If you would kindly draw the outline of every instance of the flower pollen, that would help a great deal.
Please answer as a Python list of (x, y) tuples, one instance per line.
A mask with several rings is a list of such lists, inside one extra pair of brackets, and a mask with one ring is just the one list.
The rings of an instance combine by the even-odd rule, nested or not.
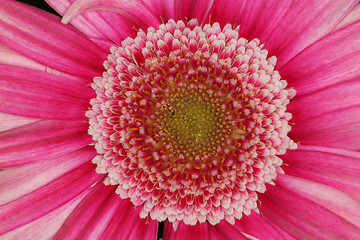
[(91, 85), (97, 96), (90, 101), (92, 108), (86, 113), (90, 124), (89, 133), (93, 137), (98, 154), (92, 161), (97, 164), (97, 173), (106, 174), (105, 184), (118, 185), (117, 192), (121, 198), (129, 198), (134, 205), (143, 207), (140, 216), (144, 218), (148, 216), (155, 220), (161, 221), (168, 220), (175, 223), (182, 221), (186, 224), (193, 225), (207, 221), (214, 225), (224, 219), (231, 223), (241, 218), (243, 214), (249, 215), (252, 210), (257, 211), (258, 193), (265, 193), (267, 183), (272, 183), (281, 171), (282, 160), (276, 155), (282, 155), (290, 148), (296, 148), (296, 144), (287, 136), (291, 128), (288, 123), (292, 115), (286, 111), (286, 106), (295, 94), (295, 89), (286, 89), (287, 83), (274, 68), (276, 63), (276, 57), (269, 58), (257, 39), (250, 41), (239, 37), (238, 31), (229, 24), (221, 28), (218, 23), (199, 26), (196, 19), (187, 22), (171, 20), (155, 29), (151, 27), (145, 32), (140, 29), (134, 39), (128, 38), (123, 41), (121, 46), (114, 46), (104, 64), (106, 70), (101, 77), (96, 77)]

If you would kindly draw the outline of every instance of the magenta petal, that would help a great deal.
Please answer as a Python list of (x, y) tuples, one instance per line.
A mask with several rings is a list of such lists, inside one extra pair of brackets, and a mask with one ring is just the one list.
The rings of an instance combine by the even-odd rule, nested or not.
[(254, 212), (248, 216), (243, 216), (241, 220), (240, 221), (236, 221), (234, 227), (235, 228), (240, 232), (242, 232), (259, 239), (274, 240), (285, 239), (289, 240), (293, 238), (286, 233), (286, 232), (281, 229), (278, 228), (265, 218)]
[(353, 198), (349, 195), (337, 189), (327, 186), (323, 184), (301, 178), (291, 176), (287, 175), (278, 175), (277, 185), (287, 190), (295, 192), (305, 198), (308, 199), (338, 215), (360, 228), (360, 201)]
[(180, 222), (178, 226), (176, 232), (175, 229), (174, 231), (173, 224), (167, 221), (165, 222), (164, 231), (164, 235), (163, 239), (166, 240), (180, 240), (184, 239), (195, 240), (205, 240), (210, 239), (209, 230), (209, 223), (207, 222), (199, 224), (199, 223), (194, 226), (188, 225), (186, 225), (182, 222)]
[(4, 234), (0, 236), (1, 239), (28, 239), (45, 240), (52, 239), (53, 237), (65, 220), (76, 206), (84, 197), (88, 191), (85, 192), (76, 197), (72, 200), (60, 207), (38, 219)]
[(104, 52), (92, 42), (82, 35), (49, 16), (42, 11), (32, 7), (12, 1), (1, 1), (0, 4), (0, 42), (27, 57), (61, 72), (72, 74), (78, 76), (92, 78), (95, 76), (100, 75), (103, 70), (102, 64), (106, 57), (106, 53)]
[(161, 16), (165, 23), (166, 22), (171, 19), (176, 19), (175, 16), (175, 0), (169, 0), (165, 1), (161, 0), (143, 0), (143, 1), (149, 8), (153, 12), (155, 16)]
[(268, 186), (268, 188), (265, 195), (260, 195), (259, 198), (262, 203), (259, 207), (261, 213), (273, 223), (281, 228), (297, 239), (357, 239), (360, 234), (360, 229), (343, 218), (338, 215), (319, 205), (314, 201), (304, 198), (301, 193), (297, 193), (294, 187), (292, 192), (280, 186)]
[(3, 132), (0, 132), (0, 168), (11, 167), (53, 158), (76, 150), (92, 143), (92, 139), (87, 133), (88, 124), (79, 120), (57, 121), (59, 120), (43, 120)]
[(174, 5), (175, 9), (175, 13), (176, 19), (183, 20), (185, 20), (185, 18), (190, 19), (196, 18), (200, 24), (203, 24), (211, 8), (214, 1), (215, 0), (203, 0), (199, 1), (195, 0), (175, 0)]
[(360, 79), (350, 81), (342, 82), (328, 87), (323, 89), (318, 90), (308, 94), (297, 96), (299, 97), (294, 98), (288, 106), (288, 111), (292, 113), (294, 118), (290, 121), (297, 122), (314, 117), (330, 112), (358, 105), (360, 105), (360, 94), (358, 94), (360, 91)]
[(139, 239), (143, 239), (156, 240), (157, 234), (158, 222), (148, 219), (140, 219), (139, 214), (141, 207), (135, 209), (133, 204), (127, 199), (121, 200), (121, 202), (110, 222), (105, 230), (99, 239), (100, 240), (118, 240)]
[[(232, 225), (226, 221), (221, 221), (220, 223), (215, 225), (216, 226), (209, 225), (209, 229), (210, 231), (211, 237), (214, 236), (216, 240), (231, 240), (235, 239), (240, 240), (247, 240), (250, 238), (245, 237), (245, 235), (241, 232), (237, 230), (235, 226)], [(218, 238), (219, 235), (222, 238)]]
[(360, 153), (356, 151), (343, 150), (343, 149), (313, 146), (300, 145), (297, 150), (288, 151), (282, 158), (287, 165), (283, 167), (286, 174), (303, 178), (330, 186), (340, 190), (358, 198), (360, 201), (360, 182), (359, 178), (360, 174)]
[(4, 169), (0, 172), (0, 205), (14, 200), (32, 192), (78, 167), (96, 156), (96, 151), (91, 147), (86, 147), (53, 159), (48, 159), (31, 164), (12, 168)]
[(300, 142), (300, 144), (310, 145), (325, 146), (349, 149), (360, 149), (360, 106), (356, 106), (349, 108), (338, 110), (298, 122), (294, 125), (290, 135), (295, 142)]
[(302, 1), (296, 1), (274, 29), (265, 43), (265, 48), (268, 49), (270, 54), (276, 56), (280, 62), (278, 66), (281, 66), (307, 47), (309, 46), (332, 31), (341, 20), (358, 2), (357, 0), (342, 1), (324, 0), (320, 1), (316, 0), (304, 0)]
[(309, 93), (334, 84), (348, 80), (357, 79), (360, 74), (360, 68), (358, 67), (360, 64), (360, 40), (358, 36), (360, 29), (360, 22), (357, 22), (339, 30), (327, 36), (321, 40), (315, 43), (295, 57), (280, 69), (280, 73), (284, 79), (288, 80), (289, 84), (295, 88), (297, 92), (297, 96)]
[(0, 234), (6, 232), (33, 221), (45, 215), (68, 202), (89, 188), (93, 184), (103, 177), (95, 172), (95, 166), (90, 162), (88, 162), (78, 168), (59, 178), (39, 189), (16, 200), (1, 206), (0, 207)]
[(105, 0), (107, 1), (99, 0), (78, 0), (72, 4), (64, 15), (62, 22), (68, 23), (77, 16), (87, 11), (96, 10), (103, 10), (115, 12), (127, 18), (141, 28), (145, 29), (149, 26), (157, 26), (160, 24), (160, 20), (140, 1), (136, 0), (132, 1), (118, 0)]
[(6, 65), (1, 65), (0, 74), (0, 103), (1, 101), (0, 110), (2, 112), (28, 117), (52, 119), (60, 119), (85, 118), (85, 113), (89, 104), (89, 99), (95, 96), (94, 91), (89, 88), (72, 81), (67, 80), (55, 75), (34, 70)]
[(91, 191), (79, 204), (70, 215), (61, 227), (53, 239), (75, 239), (79, 238), (86, 239), (99, 239), (115, 212), (121, 202), (121, 198), (115, 194), (115, 186), (105, 186), (102, 182), (98, 182), (91, 190)]

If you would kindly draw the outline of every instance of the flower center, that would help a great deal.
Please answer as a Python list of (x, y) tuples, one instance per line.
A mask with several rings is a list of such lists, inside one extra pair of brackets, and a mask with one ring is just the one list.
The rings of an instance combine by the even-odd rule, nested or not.
[(160, 221), (168, 220), (175, 223), (182, 221), (186, 224), (209, 221), (213, 225), (225, 219), (231, 223), (254, 210), (257, 210), (257, 194), (265, 192), (267, 183), (273, 183), (282, 163), (278, 156), (297, 146), (287, 135), (291, 128), (288, 123), (292, 115), (286, 112), (286, 106), (295, 94), (294, 90), (285, 88), (287, 84), (274, 69), (276, 57), (267, 58), (267, 51), (261, 48), (257, 39), (249, 41), (238, 37), (238, 31), (227, 24), (222, 30), (218, 24), (199, 26), (196, 20), (175, 22), (171, 20), (167, 23), (160, 25), (158, 29), (149, 28), (146, 33), (140, 30), (136, 38), (123, 40), (122, 46), (112, 47), (108, 59), (104, 64), (106, 70), (101, 77), (95, 78), (92, 86), (98, 96), (90, 101), (92, 108), (86, 113), (90, 123), (89, 132), (93, 137), (98, 155), (92, 161), (97, 164), (97, 172), (107, 174), (105, 184), (118, 185), (117, 192), (122, 198), (130, 198), (134, 205), (142, 207), (141, 217), (148, 217)]

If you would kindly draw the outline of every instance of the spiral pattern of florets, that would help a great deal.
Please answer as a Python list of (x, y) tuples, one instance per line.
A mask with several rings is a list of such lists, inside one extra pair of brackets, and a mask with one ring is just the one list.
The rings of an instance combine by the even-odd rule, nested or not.
[(238, 30), (229, 25), (222, 28), (218, 24), (199, 26), (196, 20), (175, 22), (171, 20), (157, 29), (151, 27), (145, 32), (140, 30), (134, 39), (128, 38), (123, 41), (121, 46), (112, 47), (108, 59), (104, 64), (106, 70), (101, 77), (96, 77), (92, 86), (98, 96), (90, 101), (92, 107), (87, 113), (90, 125), (89, 132), (93, 137), (98, 155), (92, 161), (97, 164), (97, 172), (107, 174), (105, 184), (118, 185), (117, 192), (122, 198), (130, 198), (134, 205), (142, 207), (141, 217), (150, 216), (154, 220), (176, 222), (181, 221), (190, 225), (207, 221), (214, 225), (224, 219), (231, 223), (254, 210), (257, 211), (257, 194), (265, 192), (267, 183), (273, 183), (277, 173), (281, 173), (282, 160), (277, 156), (285, 153), (287, 149), (297, 146), (287, 135), (291, 128), (288, 123), (292, 115), (286, 111), (286, 106), (295, 94), (294, 89), (286, 89), (287, 84), (275, 69), (276, 57), (269, 58), (257, 39), (249, 41), (238, 36)]

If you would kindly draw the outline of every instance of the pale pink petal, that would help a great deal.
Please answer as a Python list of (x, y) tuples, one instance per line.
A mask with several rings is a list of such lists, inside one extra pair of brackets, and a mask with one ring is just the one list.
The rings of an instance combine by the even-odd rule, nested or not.
[(296, 123), (297, 122), (314, 117), (321, 115), (325, 113), (334, 111), (358, 105), (360, 105), (360, 94), (358, 94), (360, 91), (360, 78), (354, 80), (343, 82), (338, 83), (322, 89), (306, 94), (295, 97), (287, 107), (288, 111), (292, 113), (293, 115), (292, 121)]
[(27, 194), (45, 185), (78, 167), (96, 156), (96, 151), (91, 147), (86, 147), (53, 159), (48, 159), (31, 164), (22, 166), (4, 169), (0, 173), (0, 205), (10, 202)]
[(305, 50), (290, 61), (282, 68), (280, 70), (282, 77), (288, 81), (289, 85), (295, 87), (297, 92), (297, 96), (309, 93), (328, 86), (347, 80), (356, 79), (360, 74), (360, 68), (358, 67), (360, 64), (360, 39), (357, 37), (360, 30), (360, 22), (350, 25), (335, 32), (317, 42)]
[(360, 20), (360, 4), (357, 4), (346, 17), (339, 23), (335, 29), (335, 31), (341, 28), (346, 27), (346, 26), (356, 22)]
[(95, 93), (89, 88), (72, 81), (68, 81), (58, 76), (30, 69), (6, 65), (1, 65), (0, 72), (0, 100), (2, 103), (0, 106), (0, 111), (5, 113), (18, 115), (28, 117), (52, 119), (64, 119), (85, 118), (85, 113), (89, 104), (89, 99), (94, 97)]
[(204, 0), (200, 1), (196, 0), (175, 0), (174, 4), (175, 10), (175, 18), (176, 20), (180, 20), (191, 19), (196, 18), (200, 24), (203, 24), (209, 13), (211, 8), (214, 1), (215, 0)]
[(238, 230), (240, 232), (247, 234), (256, 238), (259, 239), (274, 240), (278, 240), (282, 239), (287, 240), (294, 239), (287, 233), (281, 229), (280, 229), (275, 226), (267, 219), (257, 213), (253, 212), (248, 216), (244, 215), (240, 220), (235, 222), (234, 228)]
[(338, 215), (360, 228), (360, 202), (349, 195), (337, 189), (327, 186), (323, 184), (301, 178), (288, 175), (278, 175), (277, 185), (283, 188), (301, 195), (303, 197), (310, 200), (323, 207)]
[(358, 2), (357, 0), (342, 1), (324, 0), (320, 1), (316, 0), (305, 0), (301, 1), (296, 1), (293, 5), (273, 30), (265, 43), (265, 48), (269, 50), (270, 55), (275, 55), (278, 59), (280, 61), (279, 66), (280, 67), (307, 47), (309, 46), (332, 31), (335, 27), (348, 13)]
[(302, 196), (301, 192), (296, 192), (295, 187), (292, 192), (280, 186), (273, 186), (271, 185), (267, 187), (266, 195), (259, 195), (259, 199), (262, 203), (259, 207), (261, 213), (272, 222), (297, 239), (314, 239), (318, 240), (337, 239), (357, 239), (360, 234), (360, 229), (343, 218), (322, 206), (318, 205), (317, 203)]
[(300, 144), (311, 145), (325, 146), (349, 149), (360, 149), (360, 106), (355, 106), (326, 113), (294, 124), (290, 135), (295, 142), (299, 142)]
[(90, 162), (89, 162), (68, 173), (35, 191), (7, 204), (0, 206), (0, 234), (14, 229), (31, 222), (47, 214), (70, 201), (83, 192), (88, 189), (91, 185), (100, 180), (103, 177), (95, 172), (95, 166)]
[[(221, 240), (231, 240), (235, 239), (240, 240), (248, 240), (248, 238), (246, 237), (232, 225), (226, 221), (221, 221), (220, 223), (215, 225), (216, 226), (209, 225), (210, 236), (213, 237), (210, 239)], [(220, 236), (221, 238), (218, 237)]]
[(160, 20), (141, 2), (137, 0), (132, 1), (118, 0), (78, 0), (71, 5), (67, 10), (63, 17), (62, 22), (68, 23), (78, 15), (88, 11), (99, 10), (104, 10), (113, 12), (118, 13), (128, 19), (134, 23), (139, 27), (145, 29), (150, 26), (157, 26), (160, 24)]
[(167, 221), (166, 221), (164, 225), (164, 234), (163, 239), (166, 240), (180, 240), (184, 239), (195, 240), (205, 240), (210, 239), (209, 227), (209, 223), (208, 222), (202, 223), (198, 223), (194, 226), (188, 225), (186, 225), (182, 222), (179, 223), (176, 231), (174, 230), (173, 225), (173, 224)]
[[(100, 39), (106, 39), (106, 36), (99, 31), (94, 25), (85, 18), (82, 16), (78, 16), (77, 18), (71, 21), (71, 24), (87, 36)], [(49, 5), (61, 15), (63, 16), (71, 4), (71, 3), (75, 1), (76, 0), (45, 0)]]
[(282, 158), (286, 164), (283, 168), (286, 174), (303, 178), (330, 186), (340, 190), (360, 199), (360, 182), (359, 178), (360, 174), (360, 153), (357, 151), (352, 151), (336, 148), (314, 146), (300, 145), (297, 150), (288, 151)]
[(21, 54), (56, 70), (78, 76), (92, 78), (95, 76), (100, 75), (103, 70), (102, 64), (106, 57), (106, 53), (102, 51), (99, 47), (84, 36), (45, 14), (42, 10), (34, 8), (12, 1), (0, 1), (0, 30), (2, 33), (0, 36), (0, 42)]
[(25, 240), (29, 240), (33, 239), (40, 240), (47, 240), (52, 238), (66, 219), (72, 211), (87, 194), (88, 189), (81, 194), (62, 206), (42, 217), (25, 225), (1, 235), (0, 236), (0, 240), (18, 239)]
[(150, 219), (140, 219), (139, 214), (141, 207), (135, 208), (133, 204), (127, 199), (123, 199), (115, 212), (115, 213), (104, 232), (100, 237), (99, 240), (117, 240), (140, 239), (144, 239), (155, 240), (157, 235), (158, 222)]
[(92, 143), (92, 139), (87, 133), (88, 124), (79, 120), (69, 120), (65, 121), (55, 120), (44, 120), (22, 126), (18, 128), (12, 129), (4, 132), (0, 132), (0, 168), (16, 166), (52, 158), (71, 152), (88, 145), (88, 144)]
[(105, 186), (103, 182), (99, 182), (94, 186), (92, 187), (91, 191), (74, 210), (66, 220), (54, 237), (54, 239), (99, 239), (113, 215), (122, 200), (119, 196), (115, 194), (115, 186)]
[(13, 128), (20, 127), (20, 126), (32, 123), (36, 121), (39, 121), (39, 119), (23, 117), (9, 114), (1, 113), (0, 111), (0, 120), (1, 118), (0, 125), (0, 132), (12, 129)]

